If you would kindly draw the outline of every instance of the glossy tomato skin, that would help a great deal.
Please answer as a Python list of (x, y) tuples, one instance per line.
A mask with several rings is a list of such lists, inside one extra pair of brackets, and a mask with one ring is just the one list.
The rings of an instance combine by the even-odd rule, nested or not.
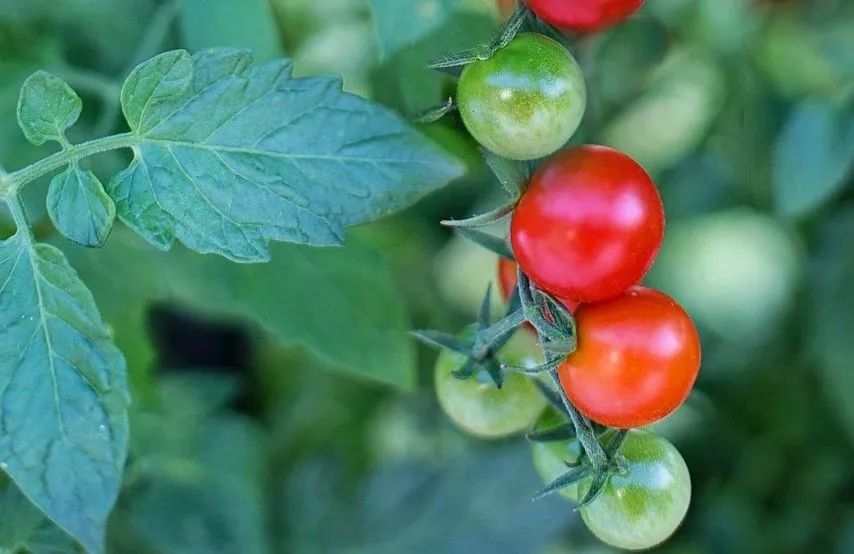
[(563, 150), (545, 162), (533, 176), (512, 217), (510, 235), (513, 251), (519, 264), (535, 284), (553, 295), (583, 303), (600, 301), (616, 296), (640, 281), (652, 264), (663, 240), (664, 226), (664, 209), (656, 187), (642, 167), (626, 155), (608, 147), (586, 145)]
[[(499, 287), (503, 300), (507, 301), (516, 285), (517, 273), (518, 264), (512, 260), (500, 256), (498, 263), (497, 274)], [(569, 299), (559, 298), (561, 302), (570, 312), (574, 312), (577, 308), (579, 303)]]
[(662, 419), (681, 405), (691, 390), (699, 372), (701, 353), (699, 337), (695, 326), (683, 308), (663, 293), (645, 287), (634, 287), (621, 296), (604, 302), (582, 305), (575, 314), (578, 336), (578, 348), (559, 366), (558, 373), (562, 387), (579, 411), (594, 421), (607, 426), (621, 428), (643, 427)]
[(586, 90), (581, 70), (572, 55), (559, 43), (545, 36), (529, 33), (519, 33), (509, 44), (492, 55), (489, 59), (468, 64), (461, 74), (457, 92), (457, 104), (465, 126), (476, 140), (486, 148), (503, 157), (518, 160), (536, 159), (547, 156), (565, 144), (580, 124), (586, 104)]
[[(620, 450), (626, 462), (626, 471), (613, 473), (600, 496), (581, 510), (582, 519), (593, 534), (604, 542), (621, 549), (638, 550), (650, 548), (666, 540), (679, 526), (687, 512), (691, 496), (691, 486), (690, 477), (686, 463), (674, 446), (664, 439), (648, 431), (632, 430), (628, 434)], [(582, 482), (578, 488), (585, 491), (589, 484)]]
[[(467, 379), (458, 379), (452, 375), (453, 371), (460, 368), (466, 360), (464, 356), (444, 349), (440, 354), (435, 366), (434, 383), (438, 401), (443, 410), (458, 427), (471, 434), (484, 438), (498, 438), (522, 432), (531, 426), (545, 407), (546, 401), (531, 379), (517, 372), (505, 372), (503, 386), (499, 390), (484, 371)], [(512, 365), (533, 366), (542, 363), (538, 346), (535, 339), (528, 333), (517, 333), (499, 353), (499, 360)], [(472, 337), (474, 330), (470, 326), (460, 336)]]
[(619, 22), (638, 10), (643, 4), (645, 0), (528, 0), (528, 5), (540, 18), (557, 27), (580, 32), (591, 32), (603, 29)]

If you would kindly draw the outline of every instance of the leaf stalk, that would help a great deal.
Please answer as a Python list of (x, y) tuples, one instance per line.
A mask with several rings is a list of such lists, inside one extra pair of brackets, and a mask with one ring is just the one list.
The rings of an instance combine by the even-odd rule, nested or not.
[(7, 174), (0, 182), (0, 197), (7, 199), (15, 197), (21, 187), (74, 161), (96, 154), (121, 148), (133, 147), (137, 140), (131, 132), (108, 136), (75, 145), (70, 145), (66, 148), (17, 171)]

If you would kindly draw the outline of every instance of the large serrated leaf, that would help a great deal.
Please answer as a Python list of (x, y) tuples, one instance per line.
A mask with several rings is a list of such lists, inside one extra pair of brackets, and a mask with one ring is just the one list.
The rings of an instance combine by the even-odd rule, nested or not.
[(85, 246), (101, 246), (109, 235), (115, 216), (115, 206), (112, 200), (104, 191), (102, 185), (94, 173), (81, 169), (75, 161), (64, 171), (54, 177), (51, 181), (47, 196), (47, 208), (49, 216), (59, 231), (70, 240)]
[(35, 505), (91, 552), (102, 552), (106, 519), (118, 493), (127, 446), (127, 392), (123, 357), (111, 341), (91, 296), (59, 251), (51, 246), (33, 243), (24, 230), (0, 243), (0, 466)]
[(463, 168), (382, 107), (341, 91), (337, 78), (292, 79), (288, 60), (246, 68), (246, 51), (214, 49), (191, 55), (183, 51), (166, 52), (139, 66), (129, 76), (122, 92), (122, 105), (135, 138), (134, 160), (108, 185), (120, 218), (145, 238), (162, 249), (168, 249), (176, 238), (197, 252), (213, 252), (242, 263), (268, 260), (270, 239), (316, 245), (341, 244), (344, 227), (372, 220), (407, 206), (430, 191), (460, 175)]
[(153, 352), (141, 344), (140, 335), (146, 332), (145, 309), (154, 302), (168, 301), (206, 316), (259, 323), (278, 342), (285, 345), (302, 344), (332, 369), (404, 388), (411, 388), (415, 382), (415, 354), (408, 331), (411, 327), (404, 301), (385, 260), (371, 249), (352, 243), (338, 249), (322, 249), (286, 244), (274, 245), (272, 262), (259, 266), (235, 265), (222, 258), (196, 255), (180, 247), (164, 254), (155, 250), (124, 228), (117, 228), (105, 246), (97, 250), (79, 248), (64, 241), (60, 243), (93, 291), (104, 310), (107, 321), (116, 328), (116, 341), (131, 360), (144, 367), (153, 362)]
[(45, 71), (37, 71), (26, 80), (22, 86), (18, 104), (17, 113), (19, 124), (27, 139), (34, 144), (40, 145), (49, 140), (62, 141), (64, 131), (76, 122), (82, 110), (82, 100), (63, 80)]

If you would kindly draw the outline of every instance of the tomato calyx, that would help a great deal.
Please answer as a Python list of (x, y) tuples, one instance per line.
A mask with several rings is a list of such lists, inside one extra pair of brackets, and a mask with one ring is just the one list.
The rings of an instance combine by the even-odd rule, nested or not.
[(451, 373), (457, 379), (467, 379), (484, 370), (489, 376), (497, 388), (501, 388), (503, 381), (503, 370), (496, 354), (510, 339), (515, 331), (525, 320), (523, 311), (514, 303), (509, 303), (505, 316), (492, 324), (491, 303), (491, 284), (487, 289), (480, 310), (476, 331), (472, 341), (436, 330), (419, 330), (411, 332), (414, 336), (429, 346), (447, 349), (466, 356), (465, 363)]
[[(628, 433), (626, 430), (620, 430), (615, 433), (608, 428), (596, 438), (597, 444), (601, 439), (607, 445), (604, 451), (606, 462), (601, 467), (593, 463), (586, 449), (582, 449), (581, 455), (575, 463), (565, 462), (569, 469), (542, 488), (532, 499), (537, 500), (558, 492), (567, 487), (579, 484), (583, 481), (589, 481), (590, 485), (585, 494), (574, 508), (576, 511), (593, 502), (603, 491), (611, 475), (618, 474), (625, 474), (628, 470), (628, 464), (625, 458), (619, 451)], [(567, 440), (564, 430), (569, 425), (562, 425), (536, 433), (527, 434), (528, 439), (537, 442), (546, 442), (562, 440)]]

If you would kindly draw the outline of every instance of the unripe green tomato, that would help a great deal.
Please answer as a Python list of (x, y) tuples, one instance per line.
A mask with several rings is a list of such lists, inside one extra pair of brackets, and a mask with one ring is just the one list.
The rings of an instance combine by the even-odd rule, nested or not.
[[(573, 438), (569, 440), (542, 442), (531, 442), (532, 459), (534, 467), (544, 484), (550, 483), (569, 470), (567, 463), (576, 463), (581, 454), (581, 447), (579, 441)], [(540, 417), (535, 426), (535, 430), (545, 430), (556, 426), (566, 421), (550, 408)], [(578, 502), (578, 487), (576, 483), (560, 490), (562, 496), (574, 502)]]
[(457, 104), (465, 126), (477, 141), (486, 148), (503, 157), (518, 160), (543, 158), (562, 147), (571, 137), (580, 124), (586, 104), (586, 90), (581, 70), (572, 55), (559, 43), (545, 36), (529, 33), (518, 35), (505, 47), (486, 60), (473, 62), (465, 67), (460, 78), (457, 93)]
[[(451, 372), (458, 369), (466, 362), (465, 356), (444, 349), (440, 354), (435, 367), (435, 389), (440, 406), (454, 423), (463, 430), (479, 437), (496, 438), (518, 433), (530, 427), (544, 408), (546, 401), (530, 378), (516, 372), (505, 372), (503, 387), (498, 389), (486, 372), (482, 371), (466, 379), (456, 379)], [(535, 340), (529, 333), (520, 332), (499, 352), (499, 360), (512, 365), (534, 366), (542, 363)], [(469, 327), (460, 336), (473, 337), (473, 328)]]
[(733, 344), (756, 343), (776, 330), (794, 301), (801, 267), (800, 253), (795, 239), (783, 225), (772, 217), (742, 207), (674, 223), (668, 229), (669, 234), (649, 279), (650, 283), (673, 294), (701, 327), (711, 330)]
[(614, 117), (603, 131), (604, 143), (626, 153), (639, 163), (649, 172), (654, 174), (677, 163), (694, 150), (706, 135), (721, 107), (724, 89), (722, 73), (716, 65), (710, 61), (687, 51), (678, 51), (671, 54), (658, 69), (656, 78), (648, 90)]
[[(628, 434), (619, 452), (625, 459), (628, 469), (623, 473), (617, 472), (611, 475), (603, 491), (593, 502), (581, 509), (582, 518), (591, 532), (604, 542), (622, 549), (637, 550), (650, 548), (666, 540), (678, 527), (687, 513), (691, 495), (690, 475), (684, 460), (674, 446), (664, 439), (648, 431), (632, 430)], [(589, 481), (580, 483), (579, 489), (584, 490), (590, 485)]]

